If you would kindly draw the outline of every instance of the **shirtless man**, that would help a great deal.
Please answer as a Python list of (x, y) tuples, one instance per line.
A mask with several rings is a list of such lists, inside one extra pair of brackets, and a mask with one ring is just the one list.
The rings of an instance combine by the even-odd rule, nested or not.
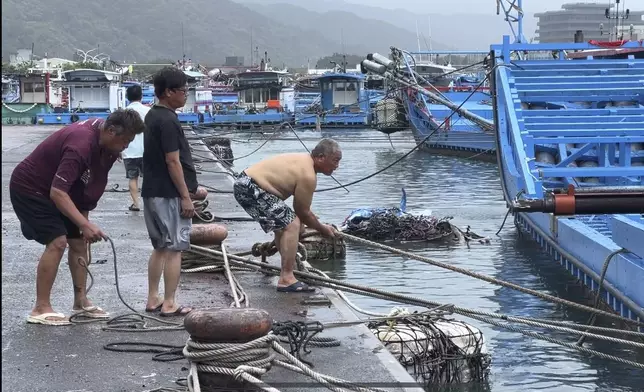
[[(302, 223), (327, 237), (333, 237), (336, 233), (332, 226), (321, 223), (310, 209), (313, 195), (317, 184), (317, 173), (330, 175), (338, 168), (342, 155), (339, 144), (331, 139), (324, 139), (309, 153), (295, 153), (281, 154), (258, 163), (248, 168), (240, 174), (234, 185), (234, 195), (237, 201), (253, 219), (257, 221), (266, 233), (274, 232), (276, 245), (281, 255), (281, 273), (277, 285), (277, 292), (310, 292), (315, 290), (296, 279), (293, 273), (295, 267), (298, 244)], [(294, 211), (283, 201), (294, 196), (293, 206)]]

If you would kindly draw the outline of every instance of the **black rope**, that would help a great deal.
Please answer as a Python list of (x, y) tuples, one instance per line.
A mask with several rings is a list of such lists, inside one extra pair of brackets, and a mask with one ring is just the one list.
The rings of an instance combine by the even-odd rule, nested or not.
[(287, 337), (287, 341), (281, 340), (284, 342), (288, 342), (290, 349), (289, 353), (310, 367), (313, 367), (313, 364), (301, 358), (300, 350), (302, 350), (307, 354), (311, 352), (307, 347), (309, 343), (318, 333), (322, 332), (323, 328), (322, 324), (319, 322), (313, 322), (305, 323), (301, 321), (286, 321), (282, 322), (273, 322), (272, 332), (277, 336), (282, 336)]
[(485, 77), (468, 96), (465, 100), (463, 100), (456, 109), (451, 111), (450, 115), (444, 119), (442, 123), (427, 136), (406, 153), (395, 161), (381, 169), (369, 175), (359, 179), (339, 186), (319, 189), (314, 192), (322, 192), (343, 189), (348, 186), (354, 185), (372, 178), (392, 167), (400, 162), (417, 150), (431, 137), (445, 125), (457, 112), (480, 88), (489, 78), (492, 71), (489, 71)]

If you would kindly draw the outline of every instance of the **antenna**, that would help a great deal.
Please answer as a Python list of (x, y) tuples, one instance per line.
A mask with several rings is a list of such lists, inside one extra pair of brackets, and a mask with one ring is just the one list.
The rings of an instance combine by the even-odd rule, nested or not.
[(181, 23), (181, 31), (182, 49), (182, 58), (183, 60), (182, 65), (182, 69), (185, 70), (185, 60), (186, 56), (185, 51), (184, 30), (184, 26), (182, 21)]
[(250, 67), (253, 67), (253, 30), (251, 25), (250, 34)]

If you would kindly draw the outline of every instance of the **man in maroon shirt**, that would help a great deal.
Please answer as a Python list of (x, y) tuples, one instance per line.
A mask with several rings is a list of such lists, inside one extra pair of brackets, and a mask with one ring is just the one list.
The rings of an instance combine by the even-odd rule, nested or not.
[(104, 232), (95, 224), (88, 220), (88, 213), (95, 208), (106, 187), (108, 174), (117, 157), (139, 133), (143, 132), (145, 125), (135, 110), (118, 110), (109, 115), (107, 119), (89, 119), (69, 125), (55, 132), (38, 145), (31, 154), (16, 166), (10, 179), (10, 198), (15, 212), (19, 219), (24, 237), (29, 240), (34, 240), (46, 247), (38, 264), (36, 282), (36, 304), (26, 322), (50, 325), (66, 325), (71, 324), (64, 314), (54, 312), (50, 300), (51, 290), (65, 249), (69, 244), (68, 260), (74, 288), (74, 301), (73, 312), (84, 312), (84, 316), (99, 318), (108, 318), (108, 313), (92, 304), (86, 296), (86, 275), (87, 243), (107, 238)]

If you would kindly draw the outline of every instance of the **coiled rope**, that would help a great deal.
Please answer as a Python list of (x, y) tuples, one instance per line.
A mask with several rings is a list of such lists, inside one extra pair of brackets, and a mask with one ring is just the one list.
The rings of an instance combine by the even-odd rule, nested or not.
[[(188, 387), (190, 391), (201, 392), (198, 376), (198, 372), (225, 375), (233, 377), (237, 380), (243, 380), (266, 391), (275, 392), (280, 392), (256, 377), (264, 375), (274, 364), (278, 366), (309, 376), (330, 390), (338, 392), (352, 391), (369, 392), (384, 392), (384, 390), (373, 388), (365, 388), (350, 382), (315, 372), (291, 354), (279, 344), (279, 338), (270, 332), (269, 334), (247, 343), (204, 343), (196, 342), (189, 338), (183, 351), (184, 356), (190, 361), (190, 371), (188, 377)], [(284, 357), (286, 361), (279, 359), (275, 353), (279, 354)]]

